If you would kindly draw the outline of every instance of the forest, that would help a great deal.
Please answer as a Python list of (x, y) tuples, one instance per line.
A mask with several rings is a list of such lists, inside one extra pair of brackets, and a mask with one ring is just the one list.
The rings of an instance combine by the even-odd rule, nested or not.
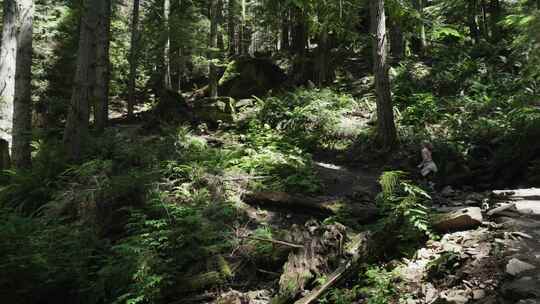
[(540, 304), (540, 188), (540, 144), (540, 0), (0, 0), (1, 29), (0, 52), (0, 303), (11, 304), (289, 304), (483, 304)]

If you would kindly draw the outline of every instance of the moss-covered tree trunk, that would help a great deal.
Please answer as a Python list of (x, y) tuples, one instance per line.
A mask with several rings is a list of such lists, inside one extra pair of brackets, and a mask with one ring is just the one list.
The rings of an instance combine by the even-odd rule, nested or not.
[(31, 93), (31, 81), (33, 22), (34, 9), (33, 0), (19, 0), (17, 3), (17, 11), (19, 23), (17, 41), (17, 51), (15, 81), (15, 91), (13, 121), (13, 138), (12, 156), (14, 168), (29, 168), (31, 165), (31, 140), (32, 136), (31, 123), (31, 110), (32, 106)]
[(384, 0), (371, 0), (371, 21), (372, 33), (374, 38), (373, 43), (373, 65), (374, 69), (377, 106), (377, 139), (384, 149), (391, 150), (397, 143), (397, 134), (394, 119), (391, 96), (387, 57), (387, 52), (388, 48), (387, 44), (386, 23)]

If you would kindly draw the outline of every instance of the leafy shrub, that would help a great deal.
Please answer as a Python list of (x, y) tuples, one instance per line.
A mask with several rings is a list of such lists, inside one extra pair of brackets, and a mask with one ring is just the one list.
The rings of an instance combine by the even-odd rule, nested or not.
[(363, 274), (366, 285), (361, 290), (366, 296), (368, 304), (382, 304), (393, 303), (398, 295), (395, 286), (396, 275), (390, 271), (388, 271), (382, 267), (374, 266), (368, 268)]
[(347, 125), (342, 123), (346, 118), (346, 115), (351, 114), (355, 110), (356, 102), (351, 96), (335, 92), (329, 89), (315, 90), (317, 89), (299, 89), (295, 91), (278, 97), (270, 97), (265, 100), (259, 100), (259, 120), (282, 132), (289, 137), (309, 148), (324, 147), (336, 142), (345, 134), (357, 135), (359, 127), (353, 124), (349, 124), (350, 130), (342, 130)]
[(433, 238), (437, 236), (432, 232), (430, 221), (430, 214), (429, 209), (426, 205), (432, 199), (424, 190), (405, 179), (405, 173), (400, 171), (389, 171), (383, 173), (380, 178), (380, 184), (382, 188), (382, 192), (377, 196), (377, 202), (386, 216), (382, 223), (387, 235), (391, 235), (396, 238), (397, 243), (395, 245), (399, 247), (404, 244), (404, 251), (413, 250), (415, 244), (422, 240), (427, 236)]

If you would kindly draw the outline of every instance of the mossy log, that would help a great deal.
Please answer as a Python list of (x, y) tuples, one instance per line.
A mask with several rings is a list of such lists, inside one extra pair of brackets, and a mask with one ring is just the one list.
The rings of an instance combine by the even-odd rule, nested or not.
[(375, 220), (378, 214), (378, 210), (374, 204), (363, 202), (348, 202), (337, 199), (330, 199), (323, 197), (311, 197), (299, 195), (293, 195), (283, 192), (257, 192), (244, 194), (243, 201), (251, 205), (267, 205), (280, 208), (310, 210), (313, 212), (331, 215), (345, 214), (350, 216), (361, 223), (367, 223)]

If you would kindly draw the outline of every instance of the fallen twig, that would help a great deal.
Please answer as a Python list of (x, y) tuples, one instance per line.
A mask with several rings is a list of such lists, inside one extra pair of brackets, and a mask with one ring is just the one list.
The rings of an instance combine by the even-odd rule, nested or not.
[(287, 242), (283, 241), (270, 239), (262, 238), (251, 236), (243, 237), (245, 238), (261, 241), (270, 242), (276, 244), (287, 246), (292, 248), (296, 248), (300, 249), (304, 248), (304, 246), (297, 244)]

